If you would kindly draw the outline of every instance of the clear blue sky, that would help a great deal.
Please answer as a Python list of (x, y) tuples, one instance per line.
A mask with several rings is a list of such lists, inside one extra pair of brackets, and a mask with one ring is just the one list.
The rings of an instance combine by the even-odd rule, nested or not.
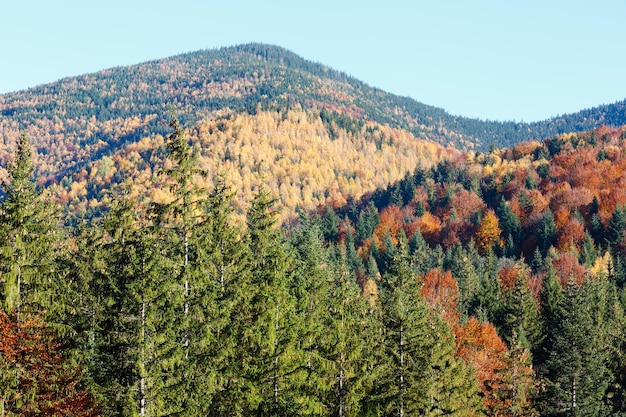
[(453, 114), (495, 120), (534, 121), (624, 99), (626, 95), (626, 1), (622, 0), (510, 0), (405, 0), (367, 1), (317, 0), (313, 1), (183, 0), (14, 0), (5, 2), (0, 9), (0, 93), (16, 91), (62, 78), (169, 56), (179, 53), (251, 42), (261, 42), (282, 46), (304, 57), (347, 73), (373, 86), (443, 108)]

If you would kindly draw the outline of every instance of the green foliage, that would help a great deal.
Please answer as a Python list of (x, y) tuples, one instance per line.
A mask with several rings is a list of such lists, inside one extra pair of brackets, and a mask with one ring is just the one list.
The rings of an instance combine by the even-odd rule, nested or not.
[(545, 364), (547, 383), (542, 402), (542, 413), (553, 415), (583, 416), (590, 415), (608, 415), (607, 407), (603, 402), (603, 397), (608, 386), (608, 373), (606, 352), (603, 348), (605, 340), (601, 333), (600, 323), (594, 323), (593, 307), (587, 300), (591, 290), (590, 285), (579, 287), (572, 283), (565, 288), (563, 298), (556, 313), (554, 326), (550, 334), (550, 352)]
[(59, 291), (57, 271), (55, 267), (57, 251), (60, 247), (60, 239), (51, 202), (45, 194), (41, 194), (36, 189), (33, 176), (32, 151), (26, 133), (21, 133), (14, 158), (7, 168), (9, 180), (1, 181), (5, 196), (0, 207), (0, 283), (3, 309), (9, 312), (37, 313), (43, 309), (47, 310), (49, 317), (58, 322), (61, 306), (55, 305), (55, 295)]

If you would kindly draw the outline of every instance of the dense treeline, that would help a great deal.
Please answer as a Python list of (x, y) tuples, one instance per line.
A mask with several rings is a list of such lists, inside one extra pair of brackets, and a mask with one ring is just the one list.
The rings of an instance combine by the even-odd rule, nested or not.
[(278, 225), (276, 202), (266, 188), (258, 187), (242, 218), (233, 203), (236, 192), (221, 174), (206, 189), (200, 147), (191, 144), (175, 117), (165, 141), (167, 157), (158, 175), (158, 184), (170, 197), (139, 205), (128, 190), (112, 195), (109, 213), (94, 222), (64, 228), (49, 194), (35, 189), (30, 145), (22, 134), (3, 185), (5, 195), (0, 212), (0, 287), (4, 312), (0, 317), (0, 396), (6, 414), (83, 416), (250, 415), (380, 416), (403, 415), (512, 415), (618, 415), (624, 412), (624, 284), (626, 280), (626, 198), (621, 187), (626, 179), (626, 136), (623, 130), (602, 129), (588, 134), (559, 136), (543, 143), (528, 143), (486, 154), (471, 154), (416, 171), (386, 190), (340, 209), (328, 206), (312, 216), (305, 214), (282, 229)]
[[(457, 355), (474, 362), (487, 411), (493, 413), (506, 403), (506, 415), (531, 415), (531, 409), (513, 412), (511, 398), (524, 399), (539, 415), (622, 415), (624, 411), (624, 311), (626, 301), (626, 129), (613, 130), (604, 128), (585, 134), (559, 135), (547, 141), (522, 143), (509, 150), (495, 149), (488, 154), (468, 154), (456, 161), (445, 161), (433, 169), (419, 170), (385, 190), (378, 191), (362, 201), (336, 211), (327, 208), (318, 218), (327, 241), (344, 243), (354, 255), (352, 266), (365, 293), (381, 286), (404, 241), (408, 243), (414, 273), (423, 279), (422, 294), (428, 303), (439, 308), (456, 333)], [(480, 339), (477, 325), (495, 329), (489, 338)], [(513, 376), (505, 371), (513, 372), (517, 393), (501, 386)], [(465, 348), (468, 339), (489, 352), (484, 356), (475, 353), (478, 347)]]
[(167, 134), (167, 126), (162, 116), (170, 104), (176, 108), (183, 123), (188, 126), (243, 113), (254, 115), (261, 111), (276, 111), (284, 113), (299, 109), (323, 113), (322, 118), (327, 124), (329, 114), (339, 128), (350, 131), (364, 123), (373, 123), (410, 132), (414, 137), (461, 149), (486, 151), (490, 146), (512, 146), (523, 141), (549, 137), (566, 132), (589, 131), (602, 125), (619, 126), (626, 123), (626, 102), (619, 102), (535, 123), (485, 121), (450, 115), (443, 110), (417, 102), (409, 98), (391, 95), (317, 63), (312, 63), (282, 48), (258, 44), (250, 44), (235, 47), (196, 52), (128, 67), (114, 68), (0, 96), (0, 128), (5, 143), (0, 143), (0, 162), (7, 163), (20, 129), (26, 128), (30, 139), (38, 154), (38, 176), (47, 184), (58, 182), (70, 191), (75, 176), (80, 176), (83, 170), (105, 158), (113, 158), (146, 138), (152, 141)]
[[(325, 111), (305, 111), (297, 105), (291, 110), (258, 111), (254, 116), (244, 113), (227, 115), (199, 122), (189, 131), (191, 139), (201, 147), (199, 164), (212, 175), (204, 180), (208, 188), (212, 187), (212, 176), (221, 171), (228, 172), (228, 181), (238, 190), (234, 202), (243, 209), (250, 203), (253, 189), (264, 182), (279, 199), (285, 216), (293, 216), (297, 206), (305, 210), (326, 204), (342, 205), (347, 197), (355, 198), (396, 181), (419, 166), (427, 167), (447, 157), (452, 152), (432, 142), (417, 139), (408, 132), (369, 122), (357, 122), (336, 112)], [(111, 191), (122, 184), (140, 201), (167, 199), (167, 195), (160, 186), (157, 174), (165, 162), (167, 154), (164, 137), (158, 135), (120, 146), (113, 155), (101, 151), (106, 144), (101, 140), (97, 144), (78, 147), (70, 140), (59, 138), (53, 151), (36, 156), (40, 184), (46, 186), (58, 202), (62, 203), (69, 213), (83, 217), (97, 216), (111, 204)], [(5, 140), (17, 139), (17, 133), (10, 133)], [(111, 124), (111, 129), (118, 130), (126, 128)]]
[[(128, 193), (114, 197), (108, 214), (98, 221), (59, 233), (48, 195), (37, 193), (32, 177), (31, 151), (23, 134), (4, 186), (7, 195), (2, 205), (2, 297), (8, 330), (42, 321), (46, 324), (28, 325), (35, 342), (7, 337), (2, 339), (2, 404), (7, 413), (46, 409), (49, 415), (332, 415), (387, 415), (405, 412), (439, 415), (444, 410), (471, 416), (483, 409), (472, 366), (455, 357), (454, 336), (447, 322), (419, 296), (419, 284), (411, 272), (407, 258), (398, 258), (378, 301), (363, 296), (348, 262), (345, 248), (325, 246), (318, 226), (307, 221), (290, 230), (288, 239), (278, 226), (275, 202), (264, 188), (258, 190), (242, 222), (234, 215), (233, 192), (222, 177), (216, 177), (210, 191), (202, 188), (199, 147), (190, 145), (176, 118), (171, 121), (173, 131), (166, 139), (168, 158), (162, 170), (161, 184), (173, 198), (140, 206)], [(47, 369), (58, 362), (60, 379), (69, 381), (64, 385), (28, 373), (33, 359)], [(28, 355), (6, 354), (50, 338), (55, 335), (54, 345), (62, 356), (49, 357), (42, 347)], [(69, 405), (27, 391), (29, 378), (37, 380), (37, 390), (58, 395), (75, 391), (76, 399)]]

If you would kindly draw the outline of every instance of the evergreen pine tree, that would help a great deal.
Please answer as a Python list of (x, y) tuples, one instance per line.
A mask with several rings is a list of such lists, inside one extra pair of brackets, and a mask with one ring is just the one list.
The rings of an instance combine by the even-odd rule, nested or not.
[(381, 365), (383, 370), (378, 380), (379, 390), (373, 397), (379, 405), (379, 412), (383, 415), (470, 415), (480, 409), (480, 399), (477, 387), (469, 369), (454, 358), (454, 344), (451, 332), (443, 320), (428, 308), (420, 293), (421, 284), (417, 279), (410, 267), (406, 241), (401, 240), (396, 258), (391, 263), (389, 272), (384, 279), (381, 294), (381, 311), (384, 328), (385, 349), (387, 361)]
[(197, 167), (199, 150), (188, 143), (183, 129), (173, 115), (169, 125), (175, 130), (168, 135), (166, 144), (171, 167), (165, 170), (167, 184), (173, 197), (172, 202), (154, 205), (154, 222), (163, 253), (168, 259), (169, 272), (162, 289), (169, 293), (162, 306), (161, 313), (163, 317), (155, 362), (160, 368), (155, 383), (159, 406), (163, 415), (175, 413), (187, 415), (206, 414), (210, 399), (216, 388), (215, 370), (207, 359), (206, 347), (215, 342), (215, 335), (211, 325), (218, 322), (212, 315), (219, 284), (211, 280), (205, 269), (211, 262), (207, 245), (211, 238), (206, 193), (196, 185), (195, 178), (206, 174)]
[(626, 237), (626, 210), (622, 207), (617, 207), (608, 222), (606, 234), (607, 234), (608, 243), (613, 246), (616, 246), (623, 241)]
[(430, 318), (431, 333), (430, 337), (433, 343), (429, 351), (430, 357), (430, 362), (427, 368), (426, 395), (424, 403), (420, 407), (419, 416), (476, 416), (482, 414), (483, 404), (482, 394), (478, 385), (475, 370), (461, 359), (456, 357), (454, 335), (442, 318), (431, 311)]
[(362, 211), (357, 219), (356, 226), (356, 243), (359, 245), (372, 236), (374, 230), (380, 221), (379, 215), (377, 210), (373, 203), (370, 203), (365, 210)]
[(515, 282), (513, 287), (508, 290), (504, 295), (503, 306), (503, 326), (499, 329), (499, 333), (508, 343), (511, 347), (514, 341), (518, 343), (528, 342), (528, 345), (521, 347), (537, 351), (540, 346), (543, 339), (543, 333), (542, 322), (539, 307), (528, 286), (527, 280), (522, 277), (518, 277)]
[(583, 240), (581, 249), (579, 257), (579, 262), (587, 267), (591, 267), (595, 262), (597, 258), (597, 252), (595, 247), (594, 242), (591, 236), (588, 232), (586, 232)]
[(420, 284), (410, 268), (408, 261), (407, 248), (400, 248), (399, 254), (390, 265), (389, 273), (385, 277), (381, 292), (381, 301), (382, 315), (385, 332), (385, 347), (389, 361), (387, 373), (378, 381), (381, 390), (378, 394), (382, 415), (411, 415), (417, 413), (426, 396), (425, 388), (426, 370), (428, 363), (428, 309), (420, 293)]

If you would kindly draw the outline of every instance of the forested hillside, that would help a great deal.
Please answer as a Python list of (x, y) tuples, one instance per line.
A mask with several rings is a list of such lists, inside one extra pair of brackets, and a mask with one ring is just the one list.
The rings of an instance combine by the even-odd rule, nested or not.
[[(396, 181), (419, 166), (427, 167), (455, 153), (431, 142), (417, 139), (408, 132), (372, 123), (358, 123), (327, 112), (317, 113), (295, 109), (288, 111), (261, 111), (254, 115), (242, 113), (223, 118), (202, 121), (189, 131), (188, 137), (196, 144), (200, 167), (210, 175), (197, 179), (210, 188), (215, 175), (223, 173), (236, 190), (235, 203), (244, 211), (252, 198), (253, 190), (263, 184), (279, 198), (283, 219), (294, 216), (296, 208), (310, 210), (320, 205), (342, 206), (350, 198), (356, 198)], [(70, 213), (91, 215), (102, 211), (110, 202), (111, 194), (125, 192), (140, 202), (155, 201), (167, 201), (171, 196), (167, 190), (154, 186), (159, 184), (158, 172), (166, 161), (165, 140), (161, 135), (152, 139), (146, 138), (126, 146), (113, 156), (105, 156), (84, 166), (80, 171), (60, 182), (49, 182), (49, 189), (58, 201), (63, 202)]]
[[(419, 167), (390, 186), (342, 204), (323, 206), (280, 227), (276, 201), (266, 186), (252, 187), (252, 202), (243, 209), (235, 203), (236, 190), (223, 174), (207, 171), (199, 142), (238, 138), (252, 119), (250, 115), (232, 119), (228, 126), (203, 125), (190, 135), (174, 117), (163, 143), (163, 157), (154, 173), (156, 193), (139, 205), (133, 192), (111, 194), (102, 218), (70, 226), (49, 191), (36, 188), (32, 161), (36, 159), (25, 133), (19, 137), (2, 186), (5, 196), (0, 207), (0, 290), (3, 310), (0, 316), (0, 399), (4, 413), (28, 415), (123, 416), (209, 415), (222, 416), (370, 416), (421, 415), (492, 416), (621, 415), (626, 412), (624, 380), (626, 245), (626, 127), (563, 135), (484, 153), (453, 153), (432, 167)], [(269, 111), (261, 120), (268, 124), (282, 123)], [(287, 113), (283, 122), (307, 116), (306, 112)], [(235, 161), (246, 157), (246, 152), (226, 158)], [(308, 119), (313, 129), (324, 126)]]
[[(90, 215), (107, 202), (101, 191), (128, 180), (135, 186), (133, 193), (152, 193), (143, 186), (162, 159), (170, 108), (175, 108), (179, 119), (192, 136), (203, 131), (202, 152), (212, 163), (229, 164), (225, 150), (206, 148), (214, 138), (207, 138), (207, 126), (230, 128), (231, 123), (264, 124), (264, 131), (254, 130), (255, 143), (276, 142), (276, 137), (285, 138), (287, 128), (306, 143), (339, 137), (357, 153), (363, 141), (394, 142), (389, 137), (430, 141), (448, 147), (466, 150), (485, 151), (492, 146), (512, 146), (526, 140), (541, 140), (561, 133), (589, 131), (602, 125), (619, 126), (626, 123), (626, 106), (623, 101), (536, 123), (498, 122), (478, 120), (449, 115), (445, 111), (405, 97), (394, 96), (318, 63), (313, 63), (279, 47), (259, 44), (249, 45), (195, 52), (127, 67), (114, 68), (0, 96), (0, 166), (5, 167), (20, 131), (26, 130), (37, 155), (36, 171), (43, 185), (57, 185), (54, 191), (60, 199), (82, 214)], [(369, 184), (346, 184), (351, 180), (357, 181), (360, 174), (332, 166), (335, 178), (325, 180), (321, 190), (296, 190), (298, 173), (285, 173), (293, 181), (280, 193), (281, 202), (290, 207), (328, 201), (312, 194), (324, 194), (328, 181), (366, 192), (397, 178), (393, 173), (386, 173)], [(254, 183), (245, 170), (250, 170), (253, 177), (272, 167), (246, 166), (239, 161), (240, 168), (234, 179), (242, 195), (250, 195), (246, 184)], [(396, 164), (388, 160), (378, 170), (393, 166), (403, 174), (416, 168), (414, 162)], [(271, 124), (264, 121), (270, 115), (281, 120)], [(310, 127), (321, 121), (326, 128)], [(398, 154), (410, 148), (405, 142)], [(369, 162), (352, 159), (353, 165)], [(241, 151), (229, 145), (229, 153)], [(308, 118), (308, 127), (299, 122)], [(275, 157), (280, 159), (282, 150), (278, 150)], [(217, 145), (225, 146), (221, 138)], [(243, 153), (246, 143), (241, 143)]]
[(445, 319), (455, 334), (456, 356), (473, 365), (488, 415), (624, 415), (624, 373), (625, 355), (624, 311), (626, 298), (626, 128), (615, 130), (602, 128), (589, 133), (560, 135), (543, 142), (526, 142), (509, 149), (496, 149), (487, 154), (468, 153), (455, 161), (445, 161), (435, 168), (417, 171), (391, 187), (343, 210), (322, 212), (317, 220), (328, 243), (342, 247), (366, 297), (384, 306), (384, 288), (394, 281), (396, 260), (406, 258), (419, 283), (422, 299)]
[(626, 123), (624, 102), (532, 124), (487, 122), (450, 116), (442, 110), (388, 94), (279, 48), (256, 44), (190, 54), (65, 80), (0, 97), (0, 414), (4, 415), (103, 416), (613, 416), (626, 415)]

